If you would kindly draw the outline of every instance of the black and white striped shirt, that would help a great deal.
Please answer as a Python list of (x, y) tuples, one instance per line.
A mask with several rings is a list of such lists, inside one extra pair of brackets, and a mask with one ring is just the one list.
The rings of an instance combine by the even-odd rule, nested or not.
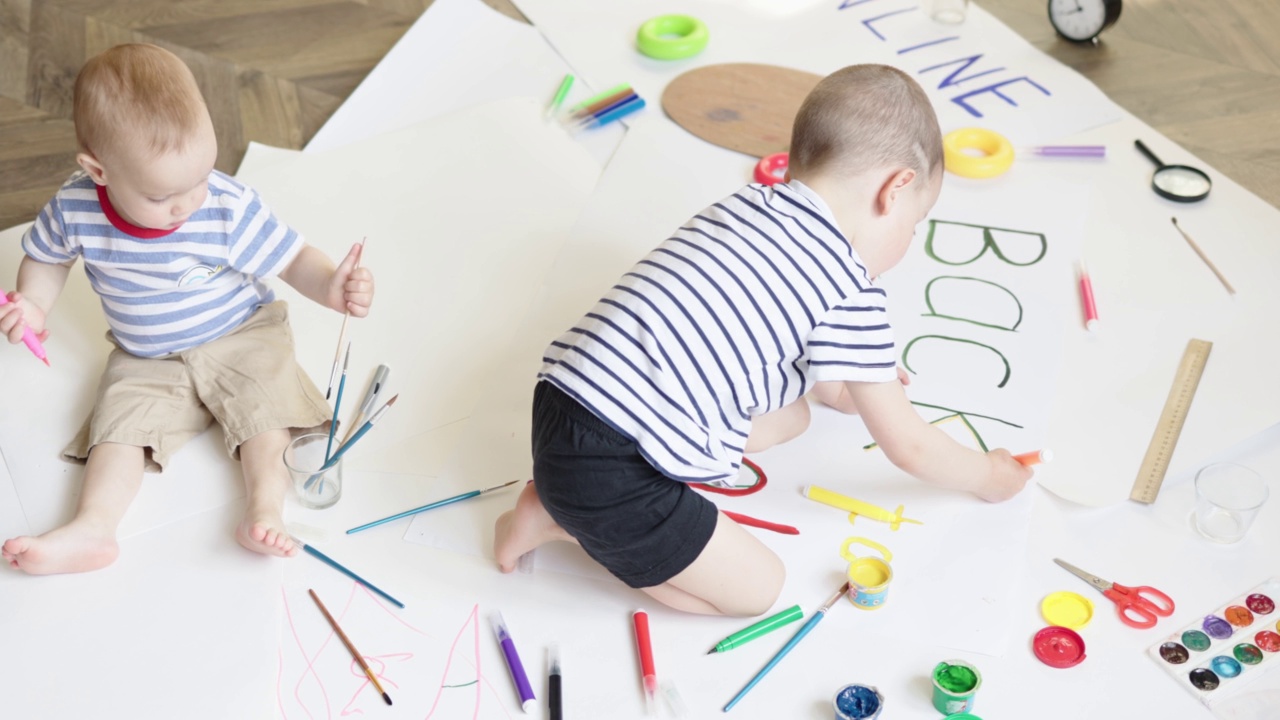
[(896, 378), (895, 351), (882, 288), (876, 288), (821, 197), (797, 181), (767, 187), (754, 183), (699, 213), (624, 275), (577, 325), (549, 345), (539, 377), (555, 384), (621, 433), (635, 440), (647, 460), (669, 477), (690, 482), (723, 481), (735, 478), (753, 417), (775, 410), (800, 399), (816, 381), (890, 382)]

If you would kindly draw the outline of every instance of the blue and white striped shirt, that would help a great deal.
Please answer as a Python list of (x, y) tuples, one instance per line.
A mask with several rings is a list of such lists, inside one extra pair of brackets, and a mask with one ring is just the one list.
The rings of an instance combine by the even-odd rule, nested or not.
[(818, 381), (894, 381), (896, 358), (883, 289), (875, 286), (821, 197), (798, 181), (785, 185), (750, 185), (699, 213), (619, 280), (584, 318), (547, 348), (539, 377), (555, 384), (621, 433), (636, 441), (643, 455), (664, 474), (682, 481), (728, 481), (736, 476), (753, 418), (799, 400)]
[(261, 282), (284, 270), (304, 245), (301, 235), (275, 218), (252, 189), (216, 170), (208, 177), (209, 193), (204, 203), (183, 225), (170, 233), (132, 226), (112, 210), (106, 194), (84, 173), (75, 173), (44, 208), (22, 240), (23, 251), (35, 261), (63, 264), (82, 256), (91, 287), (99, 295), (112, 335), (123, 349), (140, 357), (158, 357), (181, 352), (219, 337), (236, 328), (260, 306), (273, 300), (273, 292)]

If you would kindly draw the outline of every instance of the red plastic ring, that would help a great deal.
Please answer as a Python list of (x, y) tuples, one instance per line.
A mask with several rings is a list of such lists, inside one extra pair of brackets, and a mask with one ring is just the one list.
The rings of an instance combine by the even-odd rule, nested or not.
[(780, 152), (762, 158), (755, 168), (754, 175), (756, 182), (766, 185), (771, 185), (781, 182), (789, 182), (789, 155), (785, 152)]

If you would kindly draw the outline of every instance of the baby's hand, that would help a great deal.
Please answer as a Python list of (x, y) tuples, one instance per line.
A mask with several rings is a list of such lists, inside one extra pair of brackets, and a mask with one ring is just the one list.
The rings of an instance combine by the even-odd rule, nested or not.
[(1021, 491), (1033, 474), (1032, 469), (1019, 463), (1006, 449), (996, 449), (986, 453), (991, 469), (984, 486), (975, 491), (979, 497), (990, 502), (1000, 502), (1010, 499)]
[(7, 297), (8, 302), (0, 306), (0, 333), (7, 337), (10, 343), (16, 344), (22, 342), (24, 330), (30, 326), (42, 342), (47, 338), (49, 332), (45, 328), (46, 317), (43, 311), (33, 303), (27, 302), (19, 292), (11, 292)]
[(368, 315), (374, 295), (374, 279), (371, 271), (363, 267), (357, 268), (364, 246), (356, 243), (335, 271), (330, 281), (329, 294), (331, 301), (330, 306), (341, 312), (348, 312), (355, 317), (364, 317)]

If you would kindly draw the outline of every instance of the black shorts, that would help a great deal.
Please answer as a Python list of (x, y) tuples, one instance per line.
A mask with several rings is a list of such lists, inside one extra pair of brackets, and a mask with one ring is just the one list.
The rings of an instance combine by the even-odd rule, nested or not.
[(718, 515), (717, 506), (682, 482), (664, 475), (643, 457), (637, 445), (550, 382), (539, 382), (534, 394), (532, 442), (534, 487), (551, 517), (581, 544), (585, 552), (625, 583), (635, 589), (663, 584), (690, 565), (702, 552), (714, 532)]

